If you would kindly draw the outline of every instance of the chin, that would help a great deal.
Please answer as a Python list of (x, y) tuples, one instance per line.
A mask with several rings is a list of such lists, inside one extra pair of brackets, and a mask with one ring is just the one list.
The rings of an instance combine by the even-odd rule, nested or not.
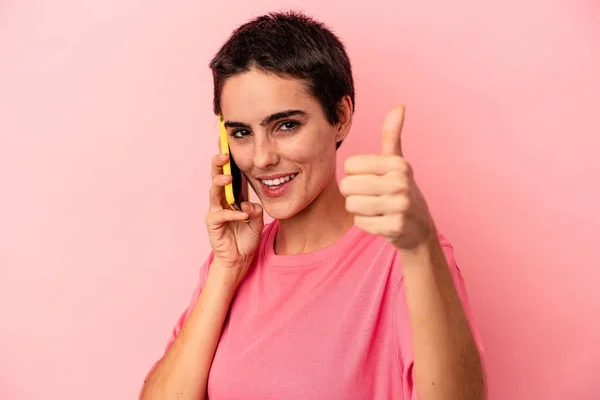
[(281, 202), (277, 204), (272, 204), (275, 203), (268, 200), (262, 203), (264, 210), (268, 215), (274, 219), (280, 220), (284, 220), (289, 219), (293, 217), (298, 214), (300, 210), (297, 207), (297, 205), (290, 204), (290, 202)]

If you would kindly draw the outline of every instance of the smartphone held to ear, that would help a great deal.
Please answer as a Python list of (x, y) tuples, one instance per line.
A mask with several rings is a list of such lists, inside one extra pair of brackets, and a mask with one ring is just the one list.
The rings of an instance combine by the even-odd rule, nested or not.
[(241, 203), (249, 201), (249, 184), (245, 176), (238, 167), (230, 153), (228, 134), (224, 122), (223, 116), (219, 114), (220, 140), (221, 153), (229, 154), (229, 160), (223, 167), (223, 174), (232, 176), (232, 182), (225, 186), (225, 195), (227, 203), (233, 210), (241, 211)]

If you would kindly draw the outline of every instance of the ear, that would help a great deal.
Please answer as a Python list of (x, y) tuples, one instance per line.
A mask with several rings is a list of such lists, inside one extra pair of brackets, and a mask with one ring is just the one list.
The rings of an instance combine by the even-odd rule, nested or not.
[(338, 119), (339, 121), (336, 126), (336, 143), (343, 141), (349, 133), (352, 124), (353, 116), (353, 109), (352, 102), (350, 96), (347, 95), (342, 98), (338, 104)]

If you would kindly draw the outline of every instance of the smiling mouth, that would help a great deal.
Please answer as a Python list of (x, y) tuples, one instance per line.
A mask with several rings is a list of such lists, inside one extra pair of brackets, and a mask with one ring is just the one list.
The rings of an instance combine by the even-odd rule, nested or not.
[(259, 181), (270, 189), (276, 189), (282, 186), (293, 179), (297, 176), (297, 172), (286, 176), (270, 180), (266, 180), (260, 179)]

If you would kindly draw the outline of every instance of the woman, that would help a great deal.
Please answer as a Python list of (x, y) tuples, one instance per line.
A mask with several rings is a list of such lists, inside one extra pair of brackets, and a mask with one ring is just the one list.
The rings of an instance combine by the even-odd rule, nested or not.
[[(229, 135), (231, 154), (263, 204), (243, 204), (242, 211), (229, 210), (224, 203), (224, 186), (232, 179), (221, 171), (228, 155), (216, 155), (212, 161), (212, 184), (206, 221), (212, 253), (200, 271), (200, 281), (191, 302), (178, 321), (164, 356), (149, 373), (141, 397), (145, 399), (387, 399), (483, 399), (485, 388), (479, 341), (470, 316), (465, 289), (449, 243), (438, 233), (400, 148), (404, 107), (394, 107), (383, 124), (382, 155), (359, 155), (347, 160), (345, 168), (347, 175), (338, 187), (335, 177), (336, 151), (350, 131), (354, 109), (354, 87), (349, 59), (340, 41), (325, 26), (299, 13), (277, 13), (257, 18), (237, 29), (211, 62), (214, 79), (214, 112), (224, 117)], [(263, 208), (275, 221), (264, 227)]]

